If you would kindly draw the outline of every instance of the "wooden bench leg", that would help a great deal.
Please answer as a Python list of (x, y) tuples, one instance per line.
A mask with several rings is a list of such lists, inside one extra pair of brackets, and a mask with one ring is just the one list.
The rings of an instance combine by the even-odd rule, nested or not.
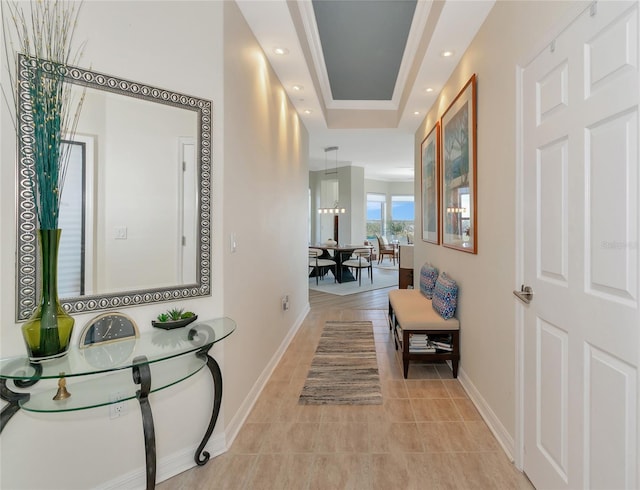
[(459, 358), (460, 358), (460, 346), (459, 344), (460, 340), (459, 331), (453, 331), (452, 334), (453, 354), (456, 356), (452, 360), (452, 370), (453, 378), (457, 378)]
[(398, 349), (397, 326), (398, 326), (391, 304), (389, 304), (389, 320), (390, 330), (392, 334), (394, 341), (395, 350), (397, 351)]
[(403, 369), (404, 379), (407, 379), (409, 366), (409, 332), (403, 330), (403, 340), (402, 344), (403, 350)]

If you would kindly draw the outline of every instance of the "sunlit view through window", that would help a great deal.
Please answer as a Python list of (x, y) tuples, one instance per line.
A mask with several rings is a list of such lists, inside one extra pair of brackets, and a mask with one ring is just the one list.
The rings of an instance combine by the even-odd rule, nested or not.
[(403, 243), (413, 243), (415, 211), (414, 200), (414, 196), (410, 195), (392, 195), (387, 202), (388, 196), (383, 194), (367, 193), (367, 235), (368, 239), (373, 239), (378, 234), (385, 236), (391, 240), (398, 240)]

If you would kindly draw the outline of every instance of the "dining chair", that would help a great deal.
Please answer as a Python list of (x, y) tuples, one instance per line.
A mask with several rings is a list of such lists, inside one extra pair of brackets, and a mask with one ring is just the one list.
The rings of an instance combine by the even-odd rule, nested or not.
[(395, 245), (389, 243), (386, 237), (377, 234), (376, 237), (378, 241), (379, 252), (378, 263), (379, 264), (381, 263), (385, 255), (389, 256), (390, 255), (393, 261), (394, 266), (395, 264), (396, 254), (396, 250)]
[(342, 263), (342, 265), (355, 270), (357, 278), (359, 282), (359, 287), (361, 284), (362, 270), (366, 269), (373, 285), (373, 272), (371, 256), (372, 253), (370, 248), (362, 248), (360, 249), (354, 249), (350, 258)]
[[(318, 280), (322, 273), (322, 268), (333, 268), (334, 282), (338, 281), (337, 280), (337, 265), (334, 260), (321, 257), (324, 251), (322, 249), (314, 248), (309, 248), (309, 267), (315, 272), (316, 284), (319, 284)], [(322, 275), (322, 279), (324, 279), (324, 275)]]

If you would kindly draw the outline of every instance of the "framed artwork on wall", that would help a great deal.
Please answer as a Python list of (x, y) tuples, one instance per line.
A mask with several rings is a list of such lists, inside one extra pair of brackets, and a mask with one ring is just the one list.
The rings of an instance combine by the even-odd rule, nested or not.
[(474, 74), (458, 94), (441, 118), (442, 144), (441, 212), (442, 228), (442, 245), (453, 248), (470, 253), (477, 253), (476, 165), (476, 75)]
[(440, 170), (440, 123), (436, 121), (436, 124), (421, 143), (421, 172), (422, 190), (421, 194), (422, 202), (422, 239), (427, 242), (439, 244), (440, 240), (439, 190), (440, 186), (439, 178)]

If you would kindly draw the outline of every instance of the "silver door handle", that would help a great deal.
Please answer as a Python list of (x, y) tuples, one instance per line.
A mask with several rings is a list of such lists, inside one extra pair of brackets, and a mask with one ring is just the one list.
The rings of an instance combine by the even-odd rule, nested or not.
[(533, 297), (533, 290), (530, 286), (526, 286), (522, 285), (520, 290), (515, 290), (514, 289), (513, 294), (526, 304), (530, 303)]

